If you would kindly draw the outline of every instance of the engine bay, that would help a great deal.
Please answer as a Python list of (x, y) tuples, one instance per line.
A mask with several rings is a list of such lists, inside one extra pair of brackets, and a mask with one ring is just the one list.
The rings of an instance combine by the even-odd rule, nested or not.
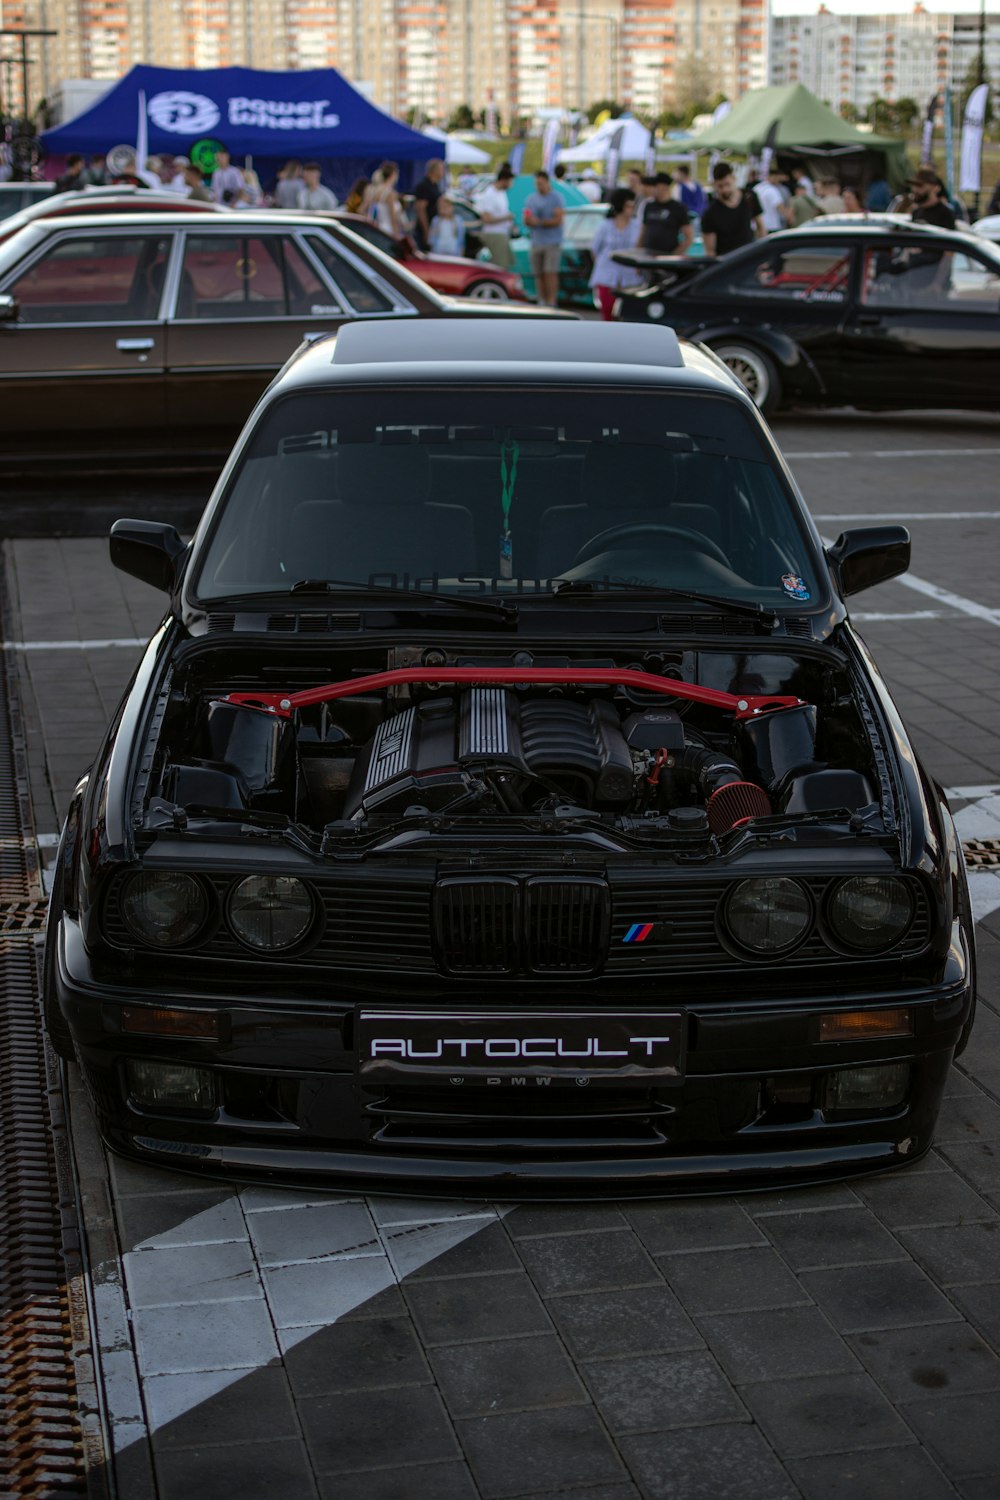
[(455, 828), (501, 820), (588, 820), (631, 833), (664, 830), (719, 839), (759, 819), (853, 814), (877, 806), (878, 776), (871, 741), (842, 665), (757, 651), (750, 654), (698, 651), (619, 662), (530, 656), (478, 660), (433, 650), (392, 649), (369, 666), (327, 682), (319, 670), (265, 659), (256, 674), (231, 653), (198, 652), (176, 668), (159, 728), (145, 806), (191, 818), (254, 819), (294, 826), (309, 837), (371, 835), (405, 825)]

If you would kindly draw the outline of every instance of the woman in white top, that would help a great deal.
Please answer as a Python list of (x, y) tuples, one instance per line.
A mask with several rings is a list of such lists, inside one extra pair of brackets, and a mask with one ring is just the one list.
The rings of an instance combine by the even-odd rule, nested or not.
[(363, 204), (362, 212), (366, 213), (378, 227), (395, 238), (401, 238), (406, 232), (406, 224), (396, 186), (400, 169), (394, 162), (385, 161), (376, 172)]
[(612, 193), (609, 202), (608, 216), (598, 227), (591, 246), (594, 265), (588, 284), (594, 289), (594, 300), (605, 321), (611, 321), (613, 307), (618, 291), (623, 288), (642, 284), (644, 278), (638, 271), (614, 262), (612, 256), (615, 252), (636, 249), (642, 227), (635, 219), (635, 194), (631, 189), (619, 188)]

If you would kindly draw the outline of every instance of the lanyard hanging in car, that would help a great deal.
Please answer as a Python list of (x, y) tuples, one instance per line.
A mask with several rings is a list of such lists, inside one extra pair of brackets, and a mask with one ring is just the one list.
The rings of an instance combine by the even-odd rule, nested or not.
[(501, 499), (503, 523), (500, 538), (499, 577), (506, 579), (513, 578), (512, 537), (510, 526), (510, 514), (516, 481), (519, 452), (519, 445), (512, 440), (505, 440), (501, 445)]

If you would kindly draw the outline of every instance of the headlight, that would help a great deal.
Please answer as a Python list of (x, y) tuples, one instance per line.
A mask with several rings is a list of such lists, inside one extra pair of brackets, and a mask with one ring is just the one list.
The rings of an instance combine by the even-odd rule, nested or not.
[(163, 947), (182, 946), (192, 940), (204, 924), (208, 914), (208, 902), (201, 883), (190, 875), (172, 872), (143, 872), (132, 876), (126, 883), (121, 899), (121, 910), (127, 924), (136, 937), (145, 943)]
[(808, 893), (798, 882), (787, 877), (749, 879), (740, 882), (730, 895), (725, 908), (725, 924), (731, 936), (740, 947), (760, 956), (772, 956), (785, 953), (804, 939), (812, 925), (812, 903)]
[(835, 887), (828, 901), (826, 918), (834, 938), (846, 948), (868, 954), (885, 951), (900, 941), (910, 926), (913, 915), (913, 896), (906, 882), (892, 876), (859, 876), (844, 880)]
[(313, 902), (307, 887), (294, 877), (265, 875), (247, 877), (236, 886), (229, 900), (228, 915), (230, 924), (237, 937), (250, 946), (261, 951), (279, 951), (291, 948), (304, 937), (313, 919)]
[(648, 319), (659, 320), (665, 315), (665, 305), (662, 301), (656, 300), (646, 303), (646, 311)]

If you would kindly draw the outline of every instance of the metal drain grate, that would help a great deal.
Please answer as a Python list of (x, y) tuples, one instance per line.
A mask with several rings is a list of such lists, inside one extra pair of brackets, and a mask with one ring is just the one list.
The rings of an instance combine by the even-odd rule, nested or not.
[(95, 1494), (100, 1456), (86, 1450), (79, 1415), (74, 1349), (85, 1343), (80, 1314), (69, 1291), (72, 1275), (79, 1282), (80, 1262), (72, 1178), (57, 1153), (57, 1138), (63, 1142), (62, 1099), (57, 1072), (49, 1072), (38, 997), (38, 933), (44, 923), (45, 903), (38, 898), (25, 836), (30, 824), (20, 725), (7, 681), (13, 684), (12, 669), (0, 662), (0, 1079), (0, 1481), (0, 1497), (41, 1500)]
[(0, 931), (5, 937), (28, 936), (41, 933), (45, 925), (47, 913), (47, 902), (43, 900), (30, 900), (15, 903), (0, 909)]
[(973, 869), (1000, 867), (1000, 839), (984, 839), (980, 840), (968, 840), (963, 843), (963, 850), (967, 867)]

